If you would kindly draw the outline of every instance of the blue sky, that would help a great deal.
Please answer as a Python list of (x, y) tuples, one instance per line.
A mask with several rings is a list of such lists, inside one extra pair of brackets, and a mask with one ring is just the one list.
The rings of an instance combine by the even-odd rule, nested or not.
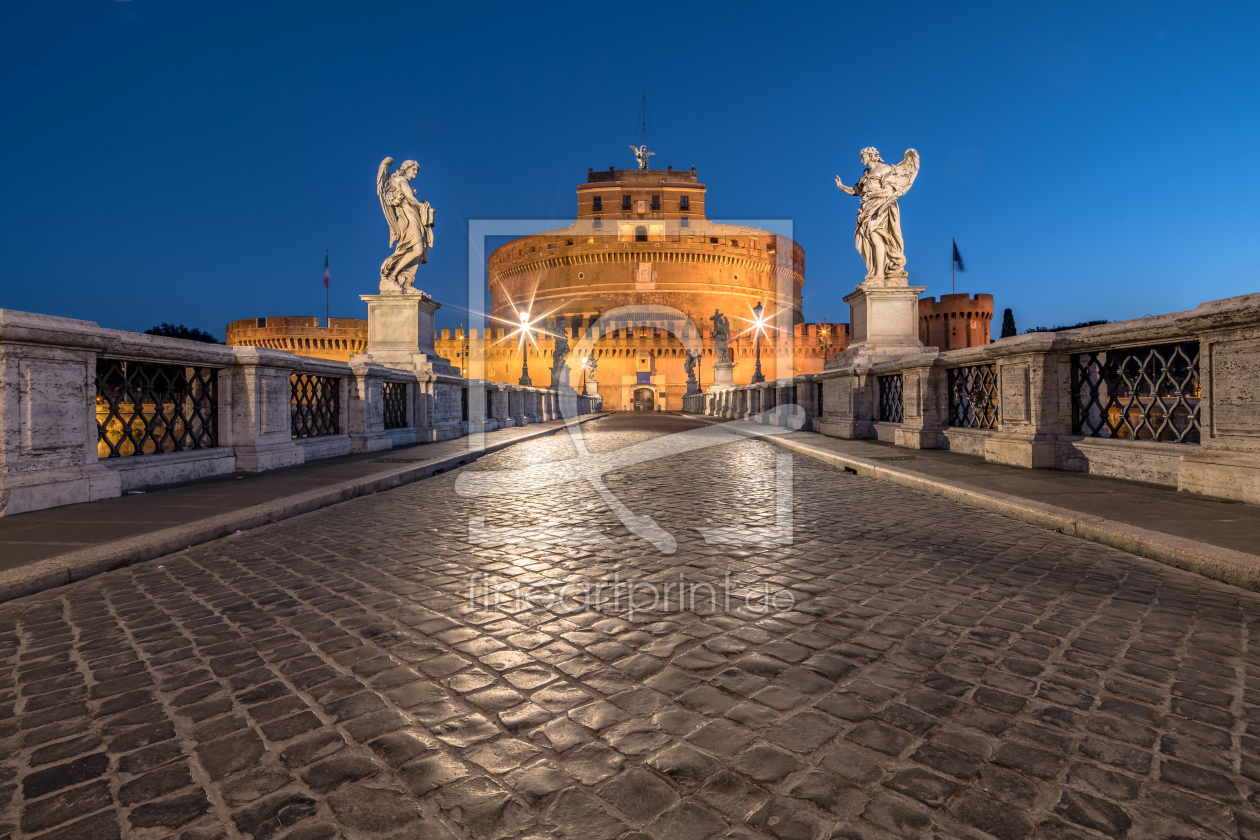
[(968, 264), (957, 289), (994, 294), (997, 308), (1013, 307), (1020, 328), (1191, 309), (1201, 301), (1260, 291), (1259, 163), (1260, 15), (1255, 4), (1150, 2), (725, 4), (708, 7), (611, 3), (511, 4), (100, 2), (5, 4), (0, 32), (0, 252), (0, 306), (144, 329), (162, 320), (223, 333), (225, 322), (244, 317), (324, 313), (323, 253), (331, 251), (333, 316), (365, 317), (358, 295), (374, 292), (389, 240), (372, 182), (382, 156), (419, 159), (418, 193), (439, 210), (435, 249), (416, 282), (442, 302), (441, 327), (464, 320), (468, 218), (568, 218), (587, 168), (632, 167), (628, 143), (637, 137), (641, 92), (647, 88), (653, 166), (697, 167), (712, 218), (789, 218), (807, 254), (806, 317), (847, 321), (844, 297), (863, 274), (851, 237), (856, 200), (837, 191), (832, 178), (857, 179), (860, 148), (873, 144), (890, 160), (915, 147), (923, 170), (901, 207), (911, 281), (934, 295), (949, 292), (949, 243), (954, 236)]

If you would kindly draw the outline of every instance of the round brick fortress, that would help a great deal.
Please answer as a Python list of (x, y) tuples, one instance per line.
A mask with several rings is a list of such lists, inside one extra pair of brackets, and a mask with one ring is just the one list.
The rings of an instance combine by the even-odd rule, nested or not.
[(994, 308), (992, 294), (961, 294), (941, 295), (938, 303), (937, 298), (925, 297), (919, 299), (919, 340), (926, 346), (947, 350), (986, 345), (991, 341), (991, 324)]
[(280, 317), (239, 319), (227, 325), (225, 342), (230, 346), (256, 346), (289, 351), (299, 355), (347, 362), (350, 356), (365, 353), (367, 345), (367, 321), (363, 319), (333, 318), (327, 327), (319, 327), (319, 318), (314, 316), (286, 316)]
[[(762, 370), (767, 380), (820, 371), (825, 358), (848, 346), (846, 325), (805, 324), (800, 305), (805, 269), (805, 250), (790, 238), (759, 228), (710, 222), (705, 215), (705, 186), (697, 181), (695, 171), (668, 170), (588, 170), (588, 181), (577, 188), (578, 212), (574, 225), (510, 241), (493, 252), (488, 262), (492, 322), (486, 357), (488, 378), (513, 383), (520, 374), (520, 358), (510, 332), (524, 311), (550, 331), (561, 314), (572, 336), (580, 336), (605, 313), (620, 306), (650, 304), (666, 306), (685, 314), (699, 330), (706, 355), (699, 368), (701, 386), (710, 384), (713, 360), (710, 318), (718, 308), (731, 320), (735, 383), (751, 382), (755, 361), (751, 335), (738, 338), (751, 325), (754, 305), (763, 304), (766, 319), (779, 328), (762, 341)], [(683, 344), (662, 324), (607, 325), (601, 330), (594, 351), (599, 359), (599, 390), (609, 408), (643, 406), (678, 408), (686, 386)], [(530, 355), (530, 375), (536, 385), (549, 385), (550, 339), (544, 340), (542, 357)], [(507, 328), (508, 337), (498, 341), (500, 328)]]

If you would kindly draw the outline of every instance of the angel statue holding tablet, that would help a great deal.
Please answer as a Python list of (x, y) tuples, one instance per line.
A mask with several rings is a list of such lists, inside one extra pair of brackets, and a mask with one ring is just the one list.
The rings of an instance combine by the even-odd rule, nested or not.
[(418, 174), (419, 165), (413, 160), (404, 161), (392, 175), (388, 171), (395, 159), (387, 156), (379, 166), (377, 176), (377, 193), (391, 233), (390, 244), (396, 248), (381, 266), (380, 292), (384, 294), (418, 294), (413, 286), (418, 265), (427, 263), (427, 251), (432, 246), (435, 211), (428, 202), (418, 200), (409, 182)]
[(862, 176), (853, 187), (844, 185), (838, 175), (835, 180), (839, 189), (862, 200), (856, 217), (855, 244), (867, 265), (865, 280), (870, 281), (896, 280), (906, 278), (904, 244), (900, 225), (898, 199), (908, 192), (919, 172), (920, 162), (917, 150), (907, 149), (901, 163), (891, 165), (884, 162), (873, 146), (860, 151), (861, 158), (866, 167)]

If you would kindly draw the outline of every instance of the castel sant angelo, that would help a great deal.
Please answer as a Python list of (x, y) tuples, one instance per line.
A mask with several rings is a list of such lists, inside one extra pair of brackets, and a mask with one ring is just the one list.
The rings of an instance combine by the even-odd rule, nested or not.
[[(696, 369), (701, 390), (712, 384), (714, 349), (712, 317), (718, 310), (729, 318), (734, 385), (751, 383), (755, 373), (754, 309), (760, 304), (764, 310), (760, 354), (761, 372), (767, 381), (822, 371), (825, 360), (849, 346), (848, 324), (808, 323), (802, 311), (802, 290), (807, 278), (805, 248), (786, 236), (759, 228), (709, 221), (706, 211), (706, 189), (694, 169), (610, 169), (588, 170), (586, 182), (578, 185), (576, 222), (566, 227), (515, 239), (489, 256), (490, 327), (485, 331), (483, 357), (477, 360), (477, 331), (442, 329), (434, 341), (435, 349), (466, 376), (507, 383), (552, 387), (552, 351), (560, 329), (577, 352), (571, 358), (571, 387), (601, 395), (606, 410), (678, 410), (687, 388), (687, 348), (703, 347)], [(361, 351), (367, 339), (367, 321), (336, 319), (323, 329), (315, 317), (248, 318), (228, 324), (227, 344), (263, 346), (343, 361)], [(922, 316), (932, 311), (943, 339), (953, 310), (962, 335), (940, 346), (965, 346), (987, 342), (993, 302), (957, 294), (949, 307), (927, 299)], [(616, 315), (627, 308), (675, 313), (673, 318), (620, 320)], [(588, 384), (589, 370), (582, 356), (595, 356), (596, 384)], [(531, 321), (530, 340), (523, 342), (520, 326), (523, 314)]]

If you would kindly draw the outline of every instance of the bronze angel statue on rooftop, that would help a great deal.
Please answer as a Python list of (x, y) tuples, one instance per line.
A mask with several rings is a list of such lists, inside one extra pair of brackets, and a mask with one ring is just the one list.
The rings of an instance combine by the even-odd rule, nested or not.
[(853, 187), (844, 185), (838, 175), (835, 180), (838, 189), (862, 199), (855, 226), (855, 245), (867, 265), (865, 280), (870, 281), (906, 279), (904, 243), (900, 226), (898, 199), (906, 194), (914, 182), (920, 167), (920, 159), (916, 150), (908, 149), (900, 163), (891, 165), (884, 162), (875, 147), (868, 147), (859, 152), (866, 167), (862, 176)]
[(381, 266), (380, 292), (384, 294), (415, 294), (414, 283), (417, 266), (427, 262), (427, 252), (434, 242), (432, 230), (435, 220), (435, 211), (428, 202), (418, 200), (409, 182), (418, 174), (419, 165), (413, 160), (404, 161), (393, 174), (387, 170), (394, 162), (393, 157), (386, 157), (379, 166), (377, 176), (377, 190), (383, 211), (390, 229), (390, 245), (397, 247)]

